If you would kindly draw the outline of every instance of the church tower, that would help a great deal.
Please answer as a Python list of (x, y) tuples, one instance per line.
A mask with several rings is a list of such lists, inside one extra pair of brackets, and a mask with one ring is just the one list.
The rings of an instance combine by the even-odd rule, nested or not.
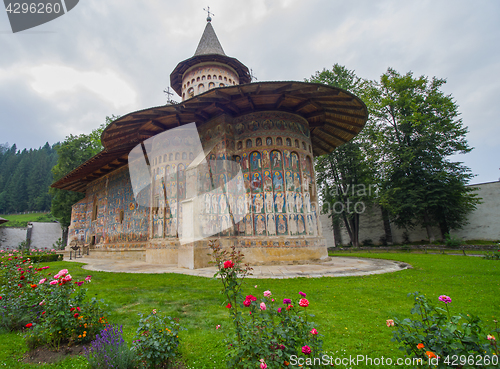
[(251, 83), (251, 78), (248, 68), (237, 59), (226, 55), (218, 39), (211, 23), (211, 18), (208, 16), (206, 27), (193, 57), (179, 63), (170, 75), (171, 85), (178, 95), (182, 97), (182, 102), (206, 91), (218, 87), (224, 87), (242, 84)]

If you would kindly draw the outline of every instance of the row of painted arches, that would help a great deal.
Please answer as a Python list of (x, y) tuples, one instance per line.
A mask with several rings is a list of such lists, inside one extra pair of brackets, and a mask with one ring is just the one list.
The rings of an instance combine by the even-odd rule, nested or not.
[[(188, 81), (187, 84), (184, 84), (184, 89), (190, 86), (190, 85), (194, 85), (196, 82), (205, 81), (205, 79), (210, 80), (212, 79), (212, 76), (210, 75), (207, 76), (207, 78), (204, 74), (201, 78), (199, 77), (197, 77), (195, 81), (194, 77), (191, 81)], [(222, 77), (220, 74), (218, 77), (219, 82), (223, 80), (230, 85), (236, 85), (236, 82), (231, 79), (232, 78)], [(213, 80), (217, 80), (217, 75), (214, 74), (213, 77)]]
[[(277, 146), (283, 146), (283, 139), (280, 137), (276, 137), (274, 141), (272, 137), (266, 137), (264, 141), (261, 137), (255, 138), (255, 147), (263, 146), (264, 143), (266, 147), (267, 146), (273, 146), (274, 144)], [(304, 151), (308, 151), (312, 153), (311, 145), (307, 145), (303, 140), (302, 142), (302, 148)], [(252, 139), (247, 139), (245, 142), (245, 148), (252, 148), (254, 140)], [(292, 138), (285, 138), (285, 146), (292, 147)], [(243, 141), (237, 141), (237, 150), (243, 149)], [(297, 139), (294, 140), (294, 145), (296, 148), (300, 148), (300, 141)]]

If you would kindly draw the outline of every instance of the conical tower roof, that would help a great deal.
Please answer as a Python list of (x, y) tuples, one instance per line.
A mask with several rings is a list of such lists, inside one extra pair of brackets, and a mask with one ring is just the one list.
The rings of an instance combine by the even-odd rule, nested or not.
[(237, 59), (226, 55), (219, 41), (211, 23), (210, 19), (207, 19), (207, 23), (195, 53), (192, 57), (183, 61), (178, 64), (170, 76), (170, 83), (175, 92), (181, 97), (182, 91), (182, 80), (184, 73), (197, 64), (208, 62), (215, 62), (227, 65), (233, 69), (238, 75), (240, 84), (250, 83), (251, 79), (249, 71), (247, 67)]
[(203, 55), (217, 54), (222, 55), (226, 55), (219, 41), (211, 24), (211, 22), (207, 22), (207, 24), (203, 34), (201, 38), (195, 53), (194, 56)]

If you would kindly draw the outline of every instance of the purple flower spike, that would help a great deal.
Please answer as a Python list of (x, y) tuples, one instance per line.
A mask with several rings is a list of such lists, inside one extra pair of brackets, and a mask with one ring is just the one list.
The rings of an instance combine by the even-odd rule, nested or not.
[(445, 295), (441, 295), (440, 297), (439, 295), (439, 299), (440, 301), (445, 303), (446, 304), (451, 303), (452, 301), (450, 297)]

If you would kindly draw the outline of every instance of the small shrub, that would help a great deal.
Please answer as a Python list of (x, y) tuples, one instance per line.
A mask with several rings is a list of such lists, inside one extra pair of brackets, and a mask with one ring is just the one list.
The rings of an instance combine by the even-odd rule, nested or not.
[(483, 259), (490, 260), (500, 260), (500, 251), (498, 252), (493, 252), (491, 253), (487, 252), (483, 257)]
[(373, 246), (374, 244), (372, 240), (370, 239), (366, 239), (362, 241), (362, 245), (365, 246)]
[(381, 246), (388, 246), (388, 240), (386, 235), (384, 235), (379, 238), (379, 242)]
[(135, 367), (135, 357), (133, 353), (128, 347), (122, 336), (122, 327), (118, 328), (111, 325), (107, 325), (96, 338), (91, 344), (89, 348), (85, 347), (84, 349), (86, 357), (92, 369), (103, 368), (107, 368), (126, 369)]
[[(416, 292), (407, 296), (413, 295), (415, 302), (411, 314), (420, 315), (417, 319), (406, 318), (401, 320), (396, 318), (387, 320), (387, 326), (395, 326), (394, 336), (391, 341), (401, 343), (399, 349), (414, 358), (418, 358), (422, 360), (420, 368), (426, 368), (430, 366), (437, 368), (476, 368), (476, 362), (481, 358), (481, 368), (498, 368), (498, 348), (494, 335), (487, 334), (481, 326), (481, 320), (477, 317), (467, 314), (451, 315), (448, 306), (452, 301), (450, 297), (443, 295), (438, 299), (445, 304), (445, 308), (435, 306), (428, 302), (425, 296)], [(500, 331), (497, 326), (491, 333)], [(462, 358), (466, 359), (464, 363)]]
[(145, 317), (140, 313), (139, 327), (136, 332), (132, 349), (136, 354), (142, 366), (149, 369), (159, 369), (168, 368), (172, 361), (177, 356), (179, 341), (178, 336), (179, 330), (183, 329), (178, 322), (178, 320), (163, 316), (160, 312), (153, 310), (150, 314)]
[(448, 248), (457, 248), (461, 246), (462, 242), (462, 240), (456, 236), (450, 235), (451, 234), (446, 234), (445, 237), (445, 246)]

